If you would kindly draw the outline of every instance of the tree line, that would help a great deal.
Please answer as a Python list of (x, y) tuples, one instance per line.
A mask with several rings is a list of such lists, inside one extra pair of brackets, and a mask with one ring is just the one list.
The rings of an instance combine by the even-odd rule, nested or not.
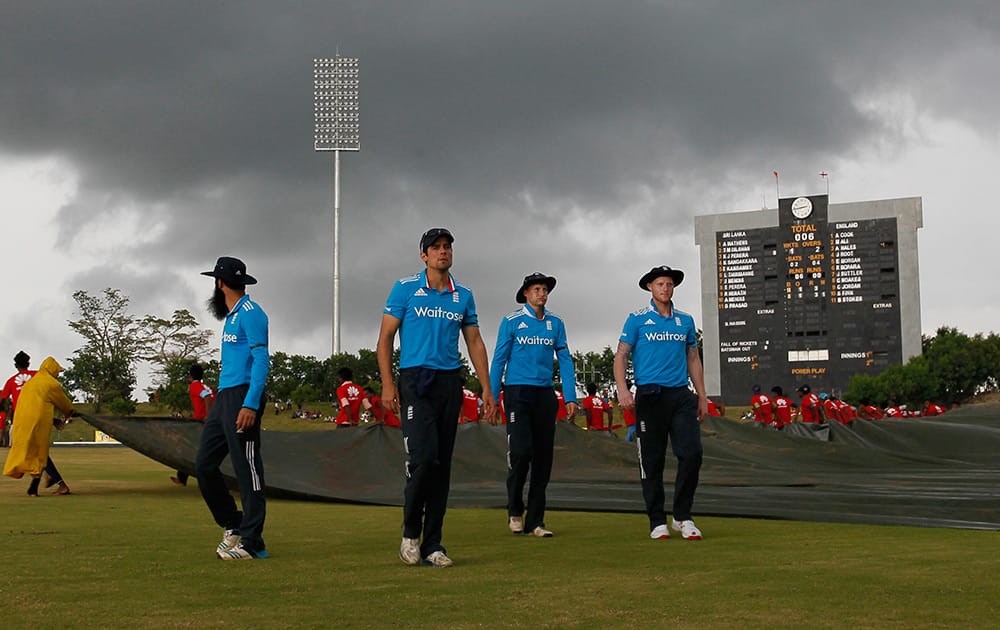
[(949, 327), (940, 327), (934, 336), (922, 336), (922, 354), (912, 357), (905, 365), (891, 365), (877, 376), (855, 375), (843, 397), (850, 404), (869, 403), (884, 407), (893, 404), (905, 404), (911, 407), (918, 407), (928, 400), (947, 406), (968, 401), (976, 395), (997, 391), (1000, 384), (1000, 337), (996, 334), (971, 336)]
[[(205, 370), (205, 380), (212, 385), (218, 382), (219, 364), (212, 331), (200, 328), (195, 317), (185, 309), (175, 310), (169, 317), (139, 316), (129, 313), (129, 298), (117, 289), (107, 288), (97, 296), (81, 290), (74, 293), (77, 318), (67, 324), (84, 339), (84, 344), (74, 352), (64, 376), (68, 389), (82, 394), (85, 400), (94, 404), (97, 412), (106, 409), (119, 416), (134, 413), (137, 403), (133, 396), (138, 366), (145, 361), (151, 367), (152, 383), (146, 390), (147, 398), (174, 412), (183, 413), (189, 410), (187, 371), (197, 360)], [(923, 353), (904, 364), (891, 366), (876, 376), (856, 375), (842, 397), (853, 404), (868, 403), (884, 406), (893, 403), (917, 406), (927, 399), (948, 405), (967, 401), (976, 394), (997, 390), (1000, 385), (1000, 337), (994, 334), (969, 336), (953, 328), (941, 327), (934, 336), (923, 337)], [(275, 351), (271, 356), (271, 369), (266, 391), (268, 399), (296, 404), (335, 401), (338, 382), (336, 372), (343, 367), (351, 368), (356, 383), (381, 391), (375, 350), (361, 349), (356, 354), (340, 353), (324, 359)], [(615, 352), (607, 345), (602, 351), (573, 352), (577, 388), (582, 391), (588, 382), (596, 384), (599, 390), (614, 391), (613, 361)], [(463, 357), (463, 370), (467, 388), (480, 393), (478, 380)], [(393, 365), (398, 366), (398, 348), (393, 356)]]

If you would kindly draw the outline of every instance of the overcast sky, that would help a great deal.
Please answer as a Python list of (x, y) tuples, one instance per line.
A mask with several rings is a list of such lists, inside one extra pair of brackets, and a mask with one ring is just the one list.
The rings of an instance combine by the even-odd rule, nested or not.
[(342, 350), (374, 347), (385, 297), (394, 280), (419, 270), (418, 237), (428, 226), (448, 226), (456, 236), (454, 276), (475, 294), (488, 348), (523, 276), (538, 269), (559, 279), (548, 306), (563, 315), (574, 351), (614, 346), (626, 314), (649, 299), (635, 281), (653, 265), (667, 264), (689, 272), (674, 301), (702, 322), (693, 216), (776, 207), (774, 171), (780, 171), (781, 196), (825, 193), (827, 171), (832, 203), (922, 196), (925, 227), (919, 233), (923, 332), (948, 324), (970, 333), (1000, 330), (1000, 290), (993, 274), (1000, 214), (988, 184), (1000, 174), (999, 120), (1000, 14), (994, 2), (882, 1), (865, 8), (830, 1), (555, 1), (159, 2), (37, 1), (0, 3), (0, 169), (5, 297), (0, 327), (0, 361), (24, 348), (38, 365), (48, 353), (65, 363), (83, 342), (65, 323), (76, 316), (72, 292), (116, 287), (131, 297), (133, 313), (165, 316), (185, 307), (218, 333), (204, 306), (212, 281), (200, 275), (220, 254), (241, 257), (261, 283), (250, 291), (271, 317), (271, 350), (325, 357), (331, 352), (333, 158), (312, 148), (312, 59), (340, 54), (361, 58), (362, 151), (342, 155)]

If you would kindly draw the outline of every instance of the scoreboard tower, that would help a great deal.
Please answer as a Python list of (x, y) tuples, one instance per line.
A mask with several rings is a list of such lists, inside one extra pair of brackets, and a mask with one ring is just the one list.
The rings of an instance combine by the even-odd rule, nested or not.
[(922, 199), (910, 198), (830, 205), (827, 195), (780, 198), (777, 209), (696, 217), (696, 243), (700, 246), (705, 377), (708, 394), (721, 397), (726, 404), (740, 404), (749, 399), (753, 383), (768, 391), (774, 385), (781, 385), (789, 396), (800, 384), (808, 384), (816, 391), (839, 391), (847, 388), (853, 374), (877, 374), (890, 365), (902, 363), (921, 352), (921, 339), (917, 231), (922, 225)]

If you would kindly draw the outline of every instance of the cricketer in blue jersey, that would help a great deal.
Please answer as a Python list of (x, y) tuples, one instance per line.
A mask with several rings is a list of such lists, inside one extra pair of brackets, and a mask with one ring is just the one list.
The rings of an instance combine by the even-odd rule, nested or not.
[[(537, 272), (525, 277), (514, 299), (524, 306), (508, 314), (501, 322), (490, 372), (493, 391), (499, 391), (502, 378), (504, 391), (508, 448), (507, 457), (508, 527), (515, 535), (526, 532), (537, 537), (552, 537), (554, 533), (545, 527), (544, 518), (547, 486), (551, 473), (558, 402), (553, 388), (554, 360), (558, 359), (568, 414), (574, 417), (577, 407), (573, 361), (567, 343), (563, 320), (545, 308), (549, 294), (557, 283), (555, 278)], [(528, 479), (529, 469), (531, 474), (526, 513), (523, 495), (524, 485)]]
[[(703, 452), (700, 435), (700, 423), (708, 413), (708, 399), (705, 391), (703, 369), (698, 351), (696, 328), (692, 316), (673, 308), (673, 289), (685, 279), (682, 271), (663, 266), (651, 269), (639, 281), (639, 286), (652, 294), (650, 305), (628, 314), (614, 360), (614, 371), (620, 404), (624, 410), (635, 409), (637, 425), (636, 440), (639, 453), (640, 478), (652, 539), (667, 539), (670, 535), (666, 517), (663, 478), (666, 449), (669, 443), (678, 462), (670, 527), (687, 540), (698, 540), (703, 536), (692, 520), (691, 511), (698, 482)], [(634, 398), (626, 383), (626, 370), (629, 354), (632, 358), (636, 391)], [(696, 393), (688, 388), (689, 380)]]
[[(382, 317), (376, 353), (381, 376), (383, 405), (400, 416), (406, 454), (402, 541), (399, 554), (404, 563), (447, 567), (453, 564), (441, 542), (443, 523), (450, 486), (451, 462), (461, 405), (463, 380), (458, 345), (459, 334), (464, 337), (469, 356), (483, 390), (484, 418), (491, 419), (495, 414), (495, 400), (491, 389), (485, 345), (480, 334), (473, 295), (467, 288), (456, 283), (450, 272), (453, 261), (453, 236), (445, 228), (434, 228), (423, 234), (420, 240), (420, 256), (426, 267), (422, 272), (397, 281), (390, 291)], [(392, 353), (397, 330), (400, 337), (399, 385), (397, 390), (392, 373)]]
[[(260, 449), (261, 431), (260, 422), (264, 408), (264, 388), (270, 368), (267, 314), (245, 292), (246, 285), (256, 284), (256, 279), (246, 273), (246, 265), (237, 258), (220, 257), (214, 269), (202, 274), (215, 278), (215, 289), (208, 309), (217, 319), (224, 320), (222, 335), (221, 368), (216, 399), (205, 420), (195, 465), (200, 491), (216, 522), (224, 530), (222, 542), (216, 548), (217, 557), (226, 560), (266, 558), (267, 552), (262, 535), (266, 514), (264, 472)], [(220, 465), (228, 454), (240, 489), (242, 510), (238, 509), (220, 470)]]

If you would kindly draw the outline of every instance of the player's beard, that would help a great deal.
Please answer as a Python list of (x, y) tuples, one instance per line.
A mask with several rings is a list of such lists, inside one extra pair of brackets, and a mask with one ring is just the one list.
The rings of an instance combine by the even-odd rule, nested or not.
[(211, 298), (206, 302), (209, 312), (218, 320), (224, 320), (230, 311), (227, 305), (224, 292), (217, 285)]

